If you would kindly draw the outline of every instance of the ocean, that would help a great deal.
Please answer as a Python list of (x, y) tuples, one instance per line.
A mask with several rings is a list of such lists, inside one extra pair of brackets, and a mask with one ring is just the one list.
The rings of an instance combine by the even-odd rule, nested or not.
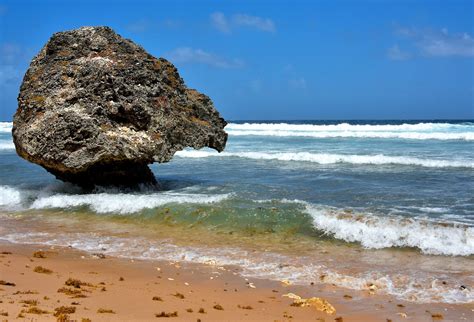
[(474, 121), (341, 121), (248, 121), (230, 122), (226, 128), (229, 138), (225, 152), (186, 149), (177, 153), (170, 163), (151, 165), (159, 183), (159, 188), (145, 187), (132, 191), (98, 187), (92, 192), (58, 181), (39, 166), (27, 162), (16, 155), (11, 136), (12, 122), (0, 122), (0, 239), (9, 242), (73, 247), (82, 250), (129, 258), (195, 262), (238, 266), (242, 275), (288, 281), (292, 283), (306, 285), (312, 282), (333, 284), (344, 288), (366, 290), (374, 285), (382, 292), (407, 301), (419, 302), (474, 303), (474, 146)]

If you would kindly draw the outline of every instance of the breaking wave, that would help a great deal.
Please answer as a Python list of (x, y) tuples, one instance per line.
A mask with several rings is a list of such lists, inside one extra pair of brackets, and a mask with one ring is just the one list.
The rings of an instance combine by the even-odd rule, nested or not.
[(0, 186), (0, 206), (10, 206), (19, 204), (21, 201), (21, 196), (20, 191), (17, 190), (7, 186)]
[(13, 125), (13, 123), (11, 122), (0, 122), (0, 133), (11, 133)]
[(326, 164), (347, 163), (354, 164), (388, 165), (392, 164), (399, 165), (409, 165), (436, 168), (460, 167), (469, 168), (474, 168), (474, 161), (463, 161), (427, 159), (399, 156), (388, 156), (380, 154), (374, 155), (355, 155), (333, 154), (320, 153), (300, 152), (288, 153), (290, 152), (277, 152), (273, 153), (261, 152), (224, 152), (220, 153), (209, 151), (184, 150), (176, 153), (177, 156), (184, 158), (230, 157), (236, 157), (260, 160), (300, 161), (305, 162), (311, 162), (325, 165)]
[(266, 136), (289, 137), (339, 138), (370, 138), (399, 139), (428, 140), (474, 140), (474, 124), (425, 123), (392, 125), (356, 125), (345, 123), (330, 125), (297, 124), (279, 123), (250, 123), (238, 124), (232, 123), (227, 125), (225, 129), (232, 136)]
[(149, 209), (172, 203), (183, 203), (206, 204), (214, 203), (222, 201), (228, 198), (229, 194), (214, 195), (175, 193), (160, 193), (140, 195), (119, 193), (119, 194), (100, 193), (98, 194), (72, 195), (61, 194), (45, 197), (41, 197), (35, 200), (29, 208), (33, 209), (58, 208), (70, 208), (74, 207), (87, 206), (97, 213), (112, 213), (125, 214), (138, 212), (144, 209)]
[(14, 150), (15, 148), (13, 141), (9, 140), (0, 140), (0, 150)]
[(397, 216), (387, 216), (383, 217), (367, 214), (354, 214), (340, 211), (336, 209), (330, 209), (305, 203), (306, 212), (312, 216), (314, 227), (338, 239), (348, 242), (359, 242), (364, 248), (377, 249), (395, 247), (411, 247), (420, 249), (425, 254), (457, 256), (468, 256), (474, 254), (474, 227), (457, 224), (446, 224)]
[(467, 129), (471, 131), (474, 130), (474, 123), (453, 124), (449, 123), (428, 123), (406, 124), (393, 125), (389, 124), (380, 125), (360, 124), (354, 124), (344, 123), (325, 125), (303, 124), (277, 123), (245, 123), (241, 124), (233, 123), (229, 123), (225, 129), (228, 130), (273, 130), (296, 131), (359, 131), (430, 131), (441, 130), (445, 131), (454, 130), (463, 130)]
[[(26, 209), (76, 208), (79, 207), (88, 207), (93, 211), (97, 213), (105, 213), (128, 214), (135, 213), (145, 209), (149, 209), (159, 207), (168, 204), (180, 204), (184, 203), (195, 204), (208, 204), (220, 202), (229, 198), (232, 194), (218, 194), (214, 195), (204, 194), (160, 192), (158, 193), (138, 194), (130, 193), (106, 193), (74, 194), (56, 193), (46, 190), (40, 192), (35, 195), (30, 192), (17, 189), (7, 186), (0, 186), (0, 206), (15, 209), (19, 208)], [(26, 202), (29, 198), (30, 204), (21, 204)]]

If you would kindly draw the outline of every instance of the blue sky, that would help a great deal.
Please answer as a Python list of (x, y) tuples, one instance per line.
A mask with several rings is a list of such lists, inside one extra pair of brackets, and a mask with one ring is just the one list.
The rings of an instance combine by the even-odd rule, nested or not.
[(30, 61), (54, 32), (72, 29), (87, 25), (107, 25), (123, 36), (140, 44), (154, 56), (167, 58), (176, 65), (187, 85), (208, 94), (225, 118), (233, 120), (240, 119), (399, 119), (474, 118), (474, 1), (409, 1), (132, 1), (42, 1), (0, 0), (0, 120), (10, 120), (15, 110), (19, 86)]

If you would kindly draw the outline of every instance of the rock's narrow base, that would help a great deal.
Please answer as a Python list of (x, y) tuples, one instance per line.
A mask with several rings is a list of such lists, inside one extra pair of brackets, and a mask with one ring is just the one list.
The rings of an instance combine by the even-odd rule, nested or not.
[(79, 185), (83, 188), (89, 189), (98, 186), (134, 187), (145, 184), (156, 185), (157, 183), (156, 179), (153, 173), (150, 169), (147, 164), (127, 162), (122, 163), (104, 164), (95, 165), (84, 172), (80, 172), (76, 173), (72, 172), (59, 172), (52, 169), (46, 169), (51, 173), (56, 176), (57, 179)]

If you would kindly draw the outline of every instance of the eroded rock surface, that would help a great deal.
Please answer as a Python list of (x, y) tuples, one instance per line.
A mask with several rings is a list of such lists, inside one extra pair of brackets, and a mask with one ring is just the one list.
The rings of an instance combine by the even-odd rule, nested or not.
[(33, 59), (21, 85), (17, 111), (14, 117), (13, 136), (17, 152), (21, 157), (40, 165), (60, 179), (84, 186), (103, 185), (134, 185), (138, 183), (155, 183), (155, 178), (147, 166), (154, 162), (167, 162), (173, 157), (174, 153), (186, 147), (200, 148), (208, 146), (222, 152), (228, 136), (223, 130), (226, 124), (214, 107), (209, 97), (186, 87), (176, 68), (165, 59), (153, 57), (142, 48), (131, 41), (123, 38), (107, 27), (84, 27), (79, 29), (54, 34), (37, 56)]

